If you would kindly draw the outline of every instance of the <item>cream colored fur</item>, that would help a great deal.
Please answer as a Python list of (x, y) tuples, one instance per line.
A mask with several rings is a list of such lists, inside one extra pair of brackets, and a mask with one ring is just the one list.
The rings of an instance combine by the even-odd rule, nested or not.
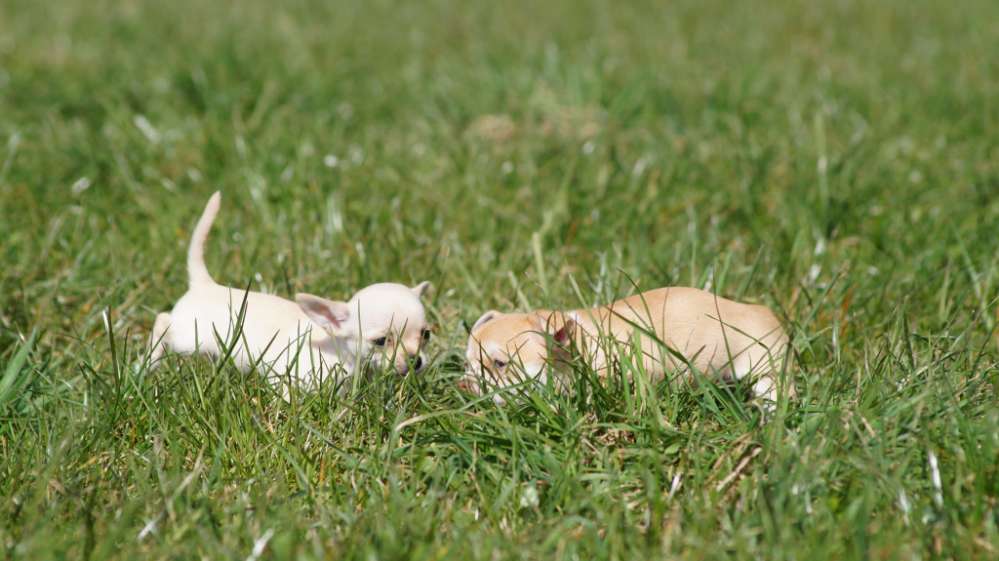
[(206, 268), (203, 257), (203, 247), (220, 205), (221, 196), (216, 192), (210, 199), (192, 234), (187, 260), (189, 282), (187, 291), (169, 312), (157, 316), (150, 340), (150, 357), (155, 366), (167, 351), (182, 354), (203, 353), (218, 357), (225, 349), (233, 348), (232, 358), (242, 370), (257, 368), (274, 381), (289, 380), (293, 384), (312, 388), (322, 376), (354, 373), (370, 363), (380, 366), (390, 366), (400, 373), (419, 367), (423, 361), (421, 350), (427, 327), (425, 311), (420, 299), (430, 285), (426, 282), (413, 287), (391, 283), (374, 284), (359, 291), (348, 302), (333, 301), (307, 294), (297, 294), (294, 301), (268, 294), (227, 287), (215, 282)]
[[(776, 400), (779, 376), (789, 356), (788, 338), (775, 315), (766, 307), (732, 301), (695, 288), (668, 287), (637, 294), (594, 309), (553, 312), (544, 310), (525, 313), (486, 312), (472, 328), (466, 351), (469, 368), (460, 385), (481, 394), (483, 382), (501, 388), (518, 382), (525, 376), (543, 380), (555, 370), (569, 348), (599, 374), (605, 375), (616, 361), (629, 359), (624, 354), (639, 356), (645, 373), (658, 379), (670, 372), (689, 373), (691, 366), (704, 375), (716, 374), (725, 379), (754, 378), (754, 393), (770, 401)], [(787, 392), (792, 395), (795, 388), (788, 382)], [(677, 353), (669, 352), (661, 342)]]

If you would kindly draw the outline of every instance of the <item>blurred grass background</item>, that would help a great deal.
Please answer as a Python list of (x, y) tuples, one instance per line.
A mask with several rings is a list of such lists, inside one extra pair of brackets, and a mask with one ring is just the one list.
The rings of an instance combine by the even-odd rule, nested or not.
[[(850, 559), (995, 558), (999, 549), (999, 422), (995, 311), (999, 290), (999, 5), (991, 1), (782, 2), (334, 2), (5, 1), (0, 4), (0, 414), (0, 542), (8, 558), (345, 558), (349, 559), (534, 558)], [(751, 406), (712, 386), (681, 391), (609, 381), (600, 390), (530, 397), (505, 408), (470, 401), (453, 389), (467, 335), (462, 326), (485, 310), (592, 305), (632, 292), (632, 282), (645, 289), (676, 283), (773, 306), (795, 337), (802, 397), (765, 425)], [(341, 298), (370, 282), (432, 280), (435, 366), (419, 378), (378, 377), (359, 395), (339, 396), (329, 389), (281, 401), (258, 379), (202, 359), (176, 360), (152, 374), (140, 366), (151, 319), (184, 292), (183, 257), (190, 227), (213, 190), (223, 190), (223, 207), (206, 253), (218, 281), (288, 295), (300, 289)]]

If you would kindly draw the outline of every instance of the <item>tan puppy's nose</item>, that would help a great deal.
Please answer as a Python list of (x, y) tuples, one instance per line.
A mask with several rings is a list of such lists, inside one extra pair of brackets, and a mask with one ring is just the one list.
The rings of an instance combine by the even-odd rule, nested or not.
[(416, 355), (412, 362), (412, 370), (417, 372), (421, 370), (423, 366), (423, 360), (420, 355)]
[(460, 390), (467, 393), (474, 393), (474, 382), (467, 378), (462, 378), (457, 381), (456, 384), (459, 389)]

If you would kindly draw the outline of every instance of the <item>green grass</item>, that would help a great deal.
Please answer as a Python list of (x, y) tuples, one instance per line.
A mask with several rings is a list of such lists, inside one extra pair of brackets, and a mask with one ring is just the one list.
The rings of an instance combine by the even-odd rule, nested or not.
[[(8, 559), (248, 559), (306, 558), (363, 559), (995, 559), (999, 554), (999, 370), (995, 341), (999, 262), (999, 2), (771, 2), (264, 2), (7, 0), (0, 7), (0, 547)], [(763, 424), (756, 408), (717, 386), (678, 389), (612, 379), (559, 395), (543, 391), (503, 407), (471, 400), (454, 389), (469, 323), (485, 310), (590, 305), (630, 293), (637, 286), (691, 285), (774, 307), (794, 337), (800, 398)], [(206, 359), (175, 359), (154, 373), (140, 367), (152, 318), (184, 293), (187, 235), (211, 191), (224, 191), (223, 207), (207, 249), (210, 270), (222, 282), (288, 295), (300, 290), (341, 298), (371, 281), (432, 281), (433, 367), (417, 378), (379, 375), (353, 395), (338, 396), (331, 387), (283, 401), (260, 379)]]

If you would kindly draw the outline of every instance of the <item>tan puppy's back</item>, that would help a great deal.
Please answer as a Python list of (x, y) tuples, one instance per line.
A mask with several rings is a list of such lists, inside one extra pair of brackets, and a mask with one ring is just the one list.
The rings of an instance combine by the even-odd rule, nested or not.
[[(649, 374), (659, 376), (668, 371), (687, 370), (686, 360), (704, 374), (719, 373), (724, 377), (738, 379), (748, 375), (763, 375), (779, 369), (788, 351), (788, 339), (776, 316), (765, 306), (739, 303), (696, 288), (680, 287), (666, 287), (631, 296), (592, 310), (578, 310), (572, 313), (577, 319), (576, 343), (587, 353), (594, 368), (599, 371), (607, 368), (606, 351), (608, 336), (621, 343), (640, 342), (644, 367)], [(663, 347), (656, 339), (683, 355), (685, 362)], [(764, 393), (772, 393), (766, 388), (758, 388)]]

